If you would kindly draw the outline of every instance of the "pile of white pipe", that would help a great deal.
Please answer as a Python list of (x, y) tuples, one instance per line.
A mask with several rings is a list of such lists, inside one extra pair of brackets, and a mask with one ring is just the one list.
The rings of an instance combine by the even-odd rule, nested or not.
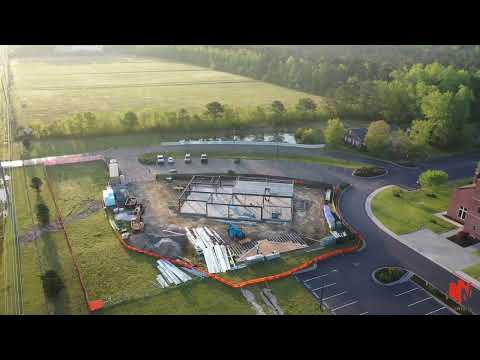
[(160, 274), (157, 275), (156, 279), (159, 285), (164, 288), (174, 285), (179, 285), (188, 281), (189, 281), (193, 278), (168, 261), (164, 260), (157, 260), (157, 269), (159, 270)]
[(198, 254), (203, 254), (207, 267), (209, 273), (222, 273), (231, 270), (235, 266), (235, 262), (228, 246), (215, 230), (207, 227), (198, 227), (190, 229), (185, 228), (187, 237), (190, 242), (194, 247)]

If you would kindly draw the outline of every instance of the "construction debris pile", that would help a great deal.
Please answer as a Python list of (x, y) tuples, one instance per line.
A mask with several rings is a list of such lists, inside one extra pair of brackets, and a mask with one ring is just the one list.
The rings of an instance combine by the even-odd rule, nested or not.
[(232, 270), (237, 269), (231, 250), (224, 240), (220, 237), (216, 231), (207, 227), (198, 227), (190, 229), (185, 228), (187, 237), (190, 242), (194, 247), (198, 255), (199, 254), (203, 254), (209, 273), (221, 273)]
[(206, 276), (205, 275), (193, 269), (183, 268), (184, 272), (168, 261), (164, 260), (157, 260), (157, 269), (159, 270), (160, 274), (157, 275), (156, 279), (160, 287), (164, 288), (169, 287), (173, 285), (179, 285), (186, 282), (192, 280), (192, 277), (185, 272), (187, 272), (194, 276), (202, 278)]

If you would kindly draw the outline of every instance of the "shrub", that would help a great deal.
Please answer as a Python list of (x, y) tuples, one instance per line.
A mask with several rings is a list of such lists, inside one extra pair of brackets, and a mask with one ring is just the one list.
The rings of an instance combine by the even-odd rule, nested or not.
[(328, 124), (325, 130), (325, 140), (327, 144), (333, 146), (337, 146), (343, 143), (343, 141), (345, 133), (345, 129), (343, 124), (340, 119), (337, 118), (328, 120)]
[(369, 167), (362, 167), (355, 170), (354, 173), (355, 176), (364, 177), (372, 177), (379, 176), (385, 174), (385, 169), (381, 167), (371, 166)]
[(304, 144), (319, 144), (323, 142), (324, 140), (323, 133), (320, 129), (304, 128), (299, 128), (295, 133), (295, 138), (297, 142), (297, 143)]
[(419, 182), (422, 188), (431, 190), (432, 192), (436, 188), (445, 184), (448, 182), (448, 175), (446, 172), (438, 170), (427, 170), (421, 174), (419, 178)]
[(392, 190), (393, 196), (401, 198), (403, 195), (404, 191), (400, 189), (396, 188), (395, 188)]
[(231, 170), (228, 170), (227, 174), (231, 176), (237, 175), (236, 174), (236, 172), (235, 171), (230, 169)]
[(37, 192), (41, 190), (40, 189), (43, 183), (41, 179), (37, 177), (33, 177), (31, 180), (31, 187), (35, 189)]
[(154, 152), (156, 153), (147, 153), (143, 154), (138, 157), (138, 161), (142, 164), (147, 165), (152, 165), (156, 164), (157, 158), (158, 153)]
[(377, 271), (375, 274), (376, 279), (382, 283), (386, 284), (391, 283), (395, 281), (397, 281), (404, 275), (405, 275), (406, 271), (402, 269), (388, 267), (390, 268), (385, 268)]

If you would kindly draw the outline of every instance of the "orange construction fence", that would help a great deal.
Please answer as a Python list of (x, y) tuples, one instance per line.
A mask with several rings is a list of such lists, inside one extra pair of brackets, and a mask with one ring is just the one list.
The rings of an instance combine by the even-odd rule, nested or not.
[(72, 246), (64, 225), (62, 214), (57, 204), (56, 200), (47, 172), (45, 164), (43, 168), (47, 186), (52, 196), (52, 198), (57, 214), (58, 220), (60, 224), (64, 234), (65, 239), (67, 243), (75, 268), (77, 272), (82, 289), (87, 307), (88, 307), (89, 311), (94, 311), (99, 309), (103, 307), (103, 300), (98, 300), (90, 301), (86, 287), (83, 278), (81, 271), (76, 258), (74, 254)]

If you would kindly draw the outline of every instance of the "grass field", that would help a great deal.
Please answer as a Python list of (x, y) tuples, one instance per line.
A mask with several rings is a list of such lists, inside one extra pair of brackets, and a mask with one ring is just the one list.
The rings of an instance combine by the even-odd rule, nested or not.
[(154, 59), (101, 56), (94, 57), (63, 57), (10, 59), (13, 78), (12, 100), (19, 125), (28, 123), (33, 120), (50, 121), (62, 118), (76, 112), (106, 112), (123, 113), (130, 110), (135, 111), (147, 110), (176, 111), (183, 107), (192, 111), (203, 111), (205, 104), (214, 100), (236, 107), (251, 107), (270, 104), (274, 100), (279, 100), (288, 105), (293, 105), (302, 97), (311, 97), (321, 104), (322, 98), (231, 74), (215, 71), (205, 68)]
[(98, 313), (104, 315), (148, 315), (152, 314), (157, 315), (254, 315), (255, 313), (238, 289), (229, 288), (213, 280), (207, 279), (203, 280), (195, 280), (177, 288), (167, 289), (156, 295), (143, 299), (130, 301), (104, 310)]
[[(55, 221), (56, 215), (53, 200), (51, 194), (48, 189), (42, 166), (30, 166), (32, 167), (17, 168), (13, 169), (15, 185), (15, 201), (17, 221), (17, 230), (20, 235), (31, 229), (36, 223), (35, 206), (39, 198), (43, 200), (50, 210), (50, 218)], [(43, 184), (40, 192), (38, 192), (30, 186), (32, 177), (37, 177), (41, 179)]]
[(480, 281), (480, 262), (463, 270), (465, 273)]
[[(434, 193), (438, 196), (434, 198), (427, 196), (427, 192), (423, 190), (413, 191), (404, 191), (400, 198), (394, 196), (391, 188), (385, 190), (376, 195), (372, 202), (372, 209), (375, 216), (389, 229), (399, 235), (417, 231), (423, 228), (427, 228), (436, 233), (441, 233), (446, 232), (455, 228), (455, 226), (433, 215), (444, 211), (448, 208), (450, 197), (455, 187), (468, 181), (467, 180), (458, 182), (442, 187)], [(393, 189), (399, 189), (398, 187), (394, 187)]]
[[(22, 246), (22, 261), (24, 280), (24, 306), (25, 314), (42, 314), (47, 311), (56, 314), (84, 314), (88, 313), (78, 276), (73, 263), (63, 232), (50, 232), (35, 241)], [(65, 287), (59, 294), (57, 299), (50, 301), (46, 301), (43, 290), (40, 275), (48, 270), (55, 270), (62, 279)]]
[(54, 166), (48, 168), (48, 176), (54, 185), (57, 203), (60, 208), (64, 218), (77, 214), (86, 210), (91, 202), (100, 202), (101, 198), (101, 192), (106, 186), (108, 179), (107, 167), (103, 161), (90, 162), (74, 165)]
[[(50, 313), (61, 314), (77, 314), (86, 313), (85, 303), (76, 271), (66, 241), (62, 232), (50, 232), (36, 239), (29, 241), (23, 241), (20, 246), (20, 253), (22, 268), (24, 314), (46, 314)], [(51, 194), (47, 186), (43, 171), (39, 165), (35, 167), (17, 168), (13, 170), (13, 180), (15, 184), (15, 205), (17, 217), (17, 226), (19, 235), (25, 234), (28, 230), (32, 230), (37, 224), (35, 213), (35, 205), (40, 196), (50, 209), (50, 218), (53, 223), (57, 217)], [(55, 300), (47, 300), (44, 295), (41, 277), (47, 270), (55, 270), (63, 281), (65, 287)], [(30, 178), (36, 175), (44, 181), (39, 194), (30, 187)], [(10, 221), (7, 221), (7, 236), (14, 236)], [(3, 297), (0, 290), (0, 297)]]

